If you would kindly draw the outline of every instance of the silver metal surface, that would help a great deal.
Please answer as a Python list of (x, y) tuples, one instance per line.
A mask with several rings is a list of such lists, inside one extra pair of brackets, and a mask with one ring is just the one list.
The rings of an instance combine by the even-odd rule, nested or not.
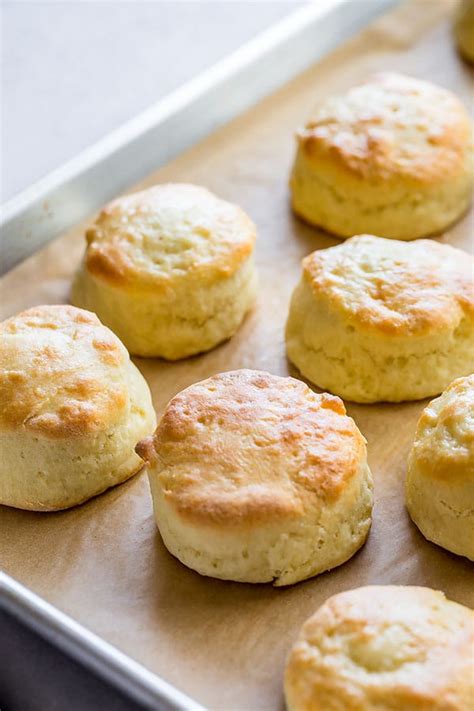
[(203, 707), (85, 628), (43, 600), (6, 574), (0, 572), (0, 609), (4, 609), (81, 663), (110, 682), (145, 707), (159, 711), (206, 711)]
[(5, 272), (46, 243), (86, 217), (105, 202), (155, 170), (185, 149), (244, 111), (277, 88), (287, 82), (399, 0), (315, 0), (310, 4), (295, 12), (192, 81), (170, 95), (3, 206), (1, 211), (0, 274)]
[[(217, 128), (224, 124), (297, 75), (399, 0), (315, 0), (311, 4), (296, 12), (115, 132), (5, 205), (1, 211), (0, 273), (5, 272), (47, 242), (86, 217), (106, 201), (132, 185)], [(147, 707), (162, 711), (204, 711), (201, 706), (0, 571), (0, 606), (76, 659)]]

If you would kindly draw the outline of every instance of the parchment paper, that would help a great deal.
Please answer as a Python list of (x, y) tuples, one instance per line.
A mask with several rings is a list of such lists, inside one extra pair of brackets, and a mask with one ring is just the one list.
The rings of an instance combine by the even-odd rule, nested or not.
[[(214, 581), (190, 571), (167, 553), (155, 528), (147, 479), (143, 474), (80, 507), (62, 513), (36, 514), (0, 507), (0, 564), (6, 571), (98, 634), (211, 709), (252, 711), (282, 709), (282, 678), (285, 656), (303, 621), (332, 593), (371, 583), (422, 584), (443, 590), (451, 599), (474, 606), (472, 568), (469, 562), (427, 542), (409, 520), (402, 501), (406, 462), (418, 416), (426, 401), (409, 404), (365, 406), (348, 404), (348, 409), (367, 438), (370, 464), (374, 475), (376, 500), (372, 531), (364, 548), (349, 562), (331, 572), (286, 589)], [(156, 411), (160, 414), (169, 398), (187, 385), (220, 371), (244, 367), (261, 368), (277, 374), (296, 374), (286, 361), (283, 334), (290, 294), (299, 277), (301, 258), (312, 250), (330, 246), (337, 241), (299, 222), (289, 211), (287, 181), (294, 148), (293, 132), (322, 96), (345, 88), (374, 71), (392, 69), (431, 79), (452, 89), (472, 108), (473, 71), (459, 60), (451, 41), (448, 19), (455, 5), (447, 0), (415, 0), (380, 19), (366, 31), (260, 105), (156, 173), (144, 185), (167, 180), (198, 182), (244, 207), (259, 226), (257, 257), (260, 276), (260, 295), (256, 309), (231, 341), (207, 354), (171, 365), (157, 360), (136, 360), (152, 389)], [(71, 275), (83, 249), (83, 225), (51, 245), (2, 279), (2, 318), (35, 304), (67, 301)], [(468, 250), (473, 225), (471, 213), (442, 239)]]

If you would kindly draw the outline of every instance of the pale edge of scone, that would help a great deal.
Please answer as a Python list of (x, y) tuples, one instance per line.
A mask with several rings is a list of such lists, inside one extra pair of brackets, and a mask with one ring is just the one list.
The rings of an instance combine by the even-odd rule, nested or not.
[(183, 563), (203, 575), (236, 581), (257, 583), (272, 582), (276, 586), (289, 585), (335, 567), (347, 561), (365, 542), (371, 524), (372, 498), (372, 477), (367, 463), (365, 441), (338, 398), (313, 393), (306, 385), (292, 378), (282, 378), (258, 371), (240, 370), (215, 376), (183, 391), (170, 402), (153, 438), (141, 442), (137, 450), (147, 463), (156, 521), (166, 548)]
[(253, 529), (237, 528), (233, 530), (214, 530), (184, 522), (177, 512), (170, 507), (153, 471), (148, 471), (156, 522), (165, 545), (170, 552), (184, 564), (203, 575), (225, 580), (254, 583), (272, 582), (275, 587), (290, 585), (330, 570), (344, 563), (351, 558), (364, 543), (370, 530), (372, 503), (372, 480), (370, 471), (365, 460), (360, 466), (359, 471), (336, 504), (321, 512), (318, 521), (296, 521), (294, 525), (283, 523)]
[(286, 703), (289, 711), (472, 711), (474, 700), (474, 676), (472, 672), (472, 652), (474, 644), (474, 615), (468, 608), (446, 599), (443, 593), (428, 588), (389, 585), (361, 587), (330, 597), (303, 626), (287, 660), (284, 684)]
[(303, 149), (299, 145), (291, 179), (292, 206), (295, 213), (307, 222), (343, 239), (362, 233), (378, 234), (382, 237), (403, 240), (411, 240), (440, 234), (454, 224), (467, 212), (472, 201), (473, 187), (472, 149), (467, 154), (464, 169), (450, 179), (426, 185), (408, 178), (383, 182), (379, 179), (371, 181), (350, 174), (334, 166), (325, 167), (324, 173), (319, 173)]
[(461, 103), (451, 92), (427, 82), (393, 73), (379, 73), (363, 84), (353, 87), (344, 95), (331, 97), (321, 104), (306, 125), (297, 135), (297, 151), (290, 181), (293, 210), (303, 219), (342, 238), (362, 233), (370, 233), (391, 239), (410, 240), (439, 233), (458, 220), (467, 210), (472, 200), (474, 172), (473, 127), (468, 115)]
[(406, 505), (412, 519), (426, 538), (452, 552), (474, 561), (474, 375), (454, 381), (440, 397), (430, 403), (424, 410), (419, 420), (414, 443), (409, 458), (406, 485)]
[(160, 357), (170, 360), (185, 358), (208, 350), (228, 339), (235, 333), (256, 299), (257, 281), (253, 253), (256, 236), (255, 225), (241, 208), (219, 198), (204, 188), (195, 185), (166, 183), (156, 185), (144, 191), (121, 197), (106, 206), (86, 234), (87, 246), (83, 261), (74, 279), (71, 295), (73, 303), (93, 311), (118, 335), (132, 354), (147, 357)]
[[(303, 260), (303, 275), (292, 295), (286, 329), (286, 341), (288, 358), (306, 378), (320, 387), (351, 401), (366, 403), (382, 401), (396, 402), (414, 400), (437, 395), (455, 378), (470, 374), (474, 369), (474, 333), (473, 284), (468, 284), (468, 272), (472, 257), (465, 253), (463, 283), (457, 288), (448, 276), (441, 282), (442, 271), (453, 254), (461, 263), (464, 254), (447, 246), (424, 240), (411, 244), (365, 235), (355, 237), (341, 245), (317, 252)], [(310, 260), (326, 260), (325, 252), (335, 254), (338, 249), (342, 258), (331, 266), (331, 273), (324, 265), (320, 271), (326, 285), (311, 286)], [(419, 251), (419, 255), (390, 255), (392, 272), (388, 281), (388, 254), (384, 246), (396, 251), (399, 245), (405, 250)], [(431, 251), (435, 252), (432, 272), (427, 267)], [(398, 285), (396, 271), (402, 268), (402, 258), (406, 264)], [(354, 288), (359, 288), (357, 303), (351, 292)], [(395, 303), (397, 298), (408, 300), (406, 305)], [(417, 271), (417, 263), (426, 271), (425, 275)], [(359, 284), (355, 286), (355, 274), (351, 270), (356, 270)], [(444, 299), (446, 306), (444, 310), (440, 305)], [(425, 260), (422, 253), (425, 247), (427, 251)]]
[(205, 352), (231, 337), (237, 330), (246, 315), (254, 304), (257, 291), (257, 275), (252, 254), (232, 275), (209, 285), (201, 286), (198, 281), (187, 284), (185, 289), (175, 291), (172, 300), (162, 300), (143, 290), (124, 290), (92, 275), (84, 266), (77, 272), (73, 282), (71, 296), (72, 302), (85, 308), (96, 312), (127, 345), (130, 352), (143, 357), (160, 357), (172, 361)]
[[(7, 320), (2, 326), (11, 323), (15, 336), (16, 322), (32, 331), (32, 336), (26, 335), (32, 345), (32, 354), (25, 359), (20, 350), (18, 364), (13, 362), (14, 349), (10, 348), (9, 362), (5, 363), (1, 352), (0, 389), (7, 409), (1, 413), (0, 440), (0, 504), (35, 511), (55, 511), (77, 505), (136, 474), (144, 464), (134, 451), (135, 444), (156, 427), (156, 417), (147, 383), (118, 339), (100, 323), (95, 315), (69, 306), (47, 306), (31, 309)], [(59, 340), (37, 342), (34, 331), (39, 328), (42, 338), (46, 333), (60, 334), (62, 328), (69, 329), (67, 349), (62, 351)], [(81, 329), (90, 329), (85, 338), (88, 355), (82, 357)], [(102, 381), (92, 372), (93, 364), (91, 357), (99, 362)], [(16, 384), (28, 383), (26, 391), (18, 392)], [(89, 391), (94, 399), (94, 403), (86, 398)], [(114, 405), (114, 390), (118, 396)], [(109, 367), (110, 382), (106, 381)]]

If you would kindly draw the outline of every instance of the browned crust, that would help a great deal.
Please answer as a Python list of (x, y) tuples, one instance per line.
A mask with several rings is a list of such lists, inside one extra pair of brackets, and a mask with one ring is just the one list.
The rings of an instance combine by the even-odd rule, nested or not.
[(465, 485), (470, 481), (474, 483), (474, 429), (470, 423), (474, 412), (474, 375), (454, 380), (440, 397), (431, 402), (423, 411), (418, 421), (413, 452), (417, 468), (421, 474), (434, 480), (443, 481), (453, 486), (457, 483)]
[(203, 525), (239, 525), (259, 521), (279, 520), (283, 517), (298, 517), (308, 509), (336, 501), (353, 477), (357, 475), (365, 455), (365, 441), (339, 398), (327, 394), (317, 395), (303, 383), (292, 378), (283, 378), (259, 371), (239, 370), (214, 376), (188, 388), (171, 399), (159, 424), (152, 443), (148, 440), (141, 444), (138, 451), (151, 466), (167, 501), (183, 519)]
[[(361, 111), (351, 109), (348, 102), (344, 113), (336, 113), (330, 118), (323, 113), (326, 105), (322, 104), (320, 112), (297, 133), (298, 146), (320, 171), (325, 165), (335, 167), (343, 173), (367, 180), (387, 181), (401, 177), (426, 185), (445, 181), (465, 171), (467, 151), (472, 151), (472, 124), (461, 102), (450, 92), (427, 82), (393, 73), (380, 73), (347, 93), (348, 101), (355, 92), (372, 88), (373, 95)], [(419, 148), (416, 141), (408, 143), (400, 137), (406, 129), (419, 133)], [(397, 104), (400, 108), (399, 113), (393, 114), (389, 103)], [(426, 144), (431, 150), (422, 149), (422, 144)], [(405, 106), (411, 109), (404, 115)]]
[[(414, 242), (401, 242), (368, 235), (359, 235), (348, 240), (341, 245), (312, 253), (303, 260), (303, 275), (316, 296), (324, 299), (335, 308), (363, 328), (369, 328), (389, 336), (423, 335), (457, 327), (459, 323), (459, 313), (470, 319), (474, 319), (474, 289), (473, 274), (474, 262), (472, 256), (461, 250), (429, 240), (418, 240)], [(347, 266), (361, 258), (356, 249), (363, 242), (386, 261), (378, 274), (368, 275), (364, 290), (356, 304), (351, 297), (351, 273), (347, 270), (347, 287), (335, 283), (334, 272), (343, 277)], [(405, 253), (403, 259), (393, 257), (390, 265), (390, 251), (396, 243)]]
[(340, 593), (329, 598), (303, 626), (288, 659), (285, 675), (285, 690), (290, 709), (301, 711), (374, 711), (382, 709), (398, 711), (469, 711), (474, 690), (472, 671), (472, 651), (474, 644), (474, 616), (471, 610), (446, 600), (442, 593), (427, 588), (398, 586), (369, 586)]
[(22, 430), (50, 438), (78, 437), (96, 432), (108, 427), (127, 406), (128, 396), (125, 369), (128, 365), (128, 354), (119, 340), (110, 330), (103, 326), (94, 314), (71, 306), (52, 305), (35, 307), (10, 318), (0, 324), (0, 425), (7, 430)]
[[(219, 199), (203, 188), (184, 184), (163, 184), (113, 201), (102, 210), (95, 223), (86, 232), (87, 245), (84, 262), (84, 267), (91, 275), (117, 288), (129, 289), (167, 291), (175, 282), (194, 276), (202, 281), (228, 278), (233, 275), (247, 257), (252, 253), (256, 237), (256, 227), (247, 215), (238, 207)], [(206, 205), (208, 226), (195, 225), (196, 236), (206, 237), (220, 245), (219, 253), (213, 256), (196, 254), (194, 261), (178, 272), (154, 269), (152, 260), (148, 261), (145, 245), (154, 240), (163, 246), (163, 256), (167, 254), (167, 231), (160, 232), (160, 211), (168, 200), (170, 204), (183, 202), (183, 210), (192, 205)], [(173, 228), (178, 236), (181, 228), (179, 215)], [(183, 222), (183, 228), (188, 229), (189, 225)]]

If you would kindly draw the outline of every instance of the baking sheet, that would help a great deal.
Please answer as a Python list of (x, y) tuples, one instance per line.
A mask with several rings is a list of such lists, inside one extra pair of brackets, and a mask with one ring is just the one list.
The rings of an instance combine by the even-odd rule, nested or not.
[[(452, 599), (474, 607), (473, 569), (469, 562), (428, 543), (410, 522), (403, 505), (403, 484), (407, 457), (418, 416), (426, 401), (408, 404), (364, 406), (348, 403), (348, 410), (368, 440), (369, 459), (375, 482), (374, 522), (367, 544), (351, 561), (329, 573), (285, 589), (215, 581), (188, 570), (166, 552), (155, 528), (147, 479), (143, 474), (78, 508), (56, 514), (37, 514), (0, 507), (0, 565), (5, 571), (111, 643), (210, 708), (240, 711), (283, 709), (282, 676), (285, 656), (303, 620), (331, 594), (360, 585), (378, 583), (419, 584), (441, 589)], [(452, 45), (448, 19), (456, 4), (448, 0), (413, 0), (377, 21), (363, 33), (263, 103), (150, 177), (142, 186), (161, 181), (186, 181), (200, 183), (244, 207), (258, 225), (257, 261), (260, 274), (260, 293), (256, 308), (233, 339), (208, 354), (172, 364), (154, 360), (135, 360), (151, 386), (156, 409), (160, 415), (167, 401), (183, 387), (220, 371), (244, 367), (261, 368), (277, 374), (296, 374), (286, 360), (283, 334), (290, 294), (299, 277), (301, 258), (314, 249), (331, 246), (337, 241), (299, 222), (289, 210), (287, 180), (294, 149), (293, 133), (321, 97), (347, 87), (374, 71), (392, 69), (431, 79), (452, 89), (473, 108), (473, 71), (460, 61)], [(24, 263), (0, 281), (2, 318), (35, 304), (67, 301), (70, 278), (83, 250), (82, 225)], [(442, 239), (464, 249), (472, 249), (473, 217), (471, 212)]]

